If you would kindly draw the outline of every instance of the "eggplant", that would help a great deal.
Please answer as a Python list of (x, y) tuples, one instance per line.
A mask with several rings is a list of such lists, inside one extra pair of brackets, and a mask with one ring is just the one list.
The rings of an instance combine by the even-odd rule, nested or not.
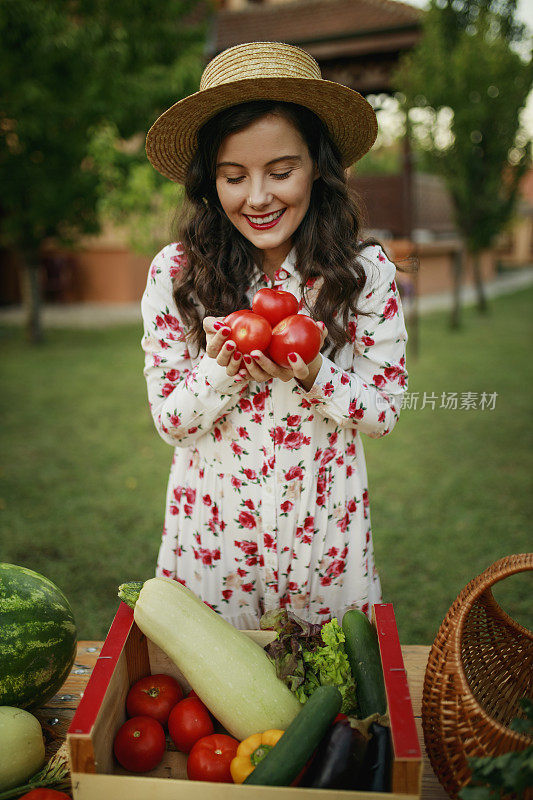
[(373, 721), (368, 731), (372, 734), (366, 753), (364, 763), (360, 772), (360, 780), (357, 788), (362, 791), (379, 792), (391, 792), (392, 750), (390, 728)]
[(342, 720), (333, 724), (321, 742), (314, 758), (299, 784), (301, 786), (316, 788), (345, 789), (355, 789), (364, 763), (368, 744), (368, 738), (358, 730), (352, 728), (348, 720)]

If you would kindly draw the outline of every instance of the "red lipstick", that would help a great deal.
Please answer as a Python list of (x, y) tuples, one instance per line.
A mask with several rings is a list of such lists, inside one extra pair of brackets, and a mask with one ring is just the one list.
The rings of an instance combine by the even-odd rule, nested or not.
[[(270, 222), (266, 223), (259, 224), (252, 222), (248, 215), (244, 215), (248, 222), (251, 227), (257, 230), (264, 230), (269, 229), (273, 227), (277, 224), (284, 214), (286, 209), (283, 209), (281, 214), (275, 219)], [(274, 212), (270, 212), (269, 214), (259, 215), (254, 215), (255, 218), (268, 217)]]

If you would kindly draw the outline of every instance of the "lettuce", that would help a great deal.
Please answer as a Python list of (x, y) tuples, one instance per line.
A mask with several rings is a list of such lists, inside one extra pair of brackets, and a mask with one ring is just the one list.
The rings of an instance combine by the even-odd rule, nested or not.
[(345, 636), (336, 618), (323, 625), (309, 623), (299, 618), (294, 614), (283, 609), (279, 609), (263, 615), (260, 622), (261, 629), (270, 629), (276, 631), (277, 637), (265, 649), (275, 666), (278, 677), (285, 683), (303, 704), (320, 685), (334, 685), (341, 691), (342, 701), (341, 711), (346, 714), (355, 712), (357, 706), (356, 687), (350, 668), (344, 646)]

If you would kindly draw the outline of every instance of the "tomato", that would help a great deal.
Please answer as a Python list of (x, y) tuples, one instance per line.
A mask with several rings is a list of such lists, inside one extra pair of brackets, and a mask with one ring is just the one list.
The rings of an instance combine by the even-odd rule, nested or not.
[(230, 767), (231, 761), (235, 757), (239, 742), (231, 736), (223, 734), (213, 734), (199, 739), (193, 746), (187, 761), (187, 776), (191, 780), (222, 782), (232, 782)]
[(169, 714), (168, 727), (169, 733), (177, 749), (183, 752), (189, 753), (196, 742), (201, 738), (213, 733), (214, 729), (211, 717), (205, 705), (197, 698), (185, 698), (176, 705)]
[(235, 342), (238, 350), (244, 354), (249, 354), (252, 350), (257, 349), (264, 352), (268, 346), (272, 335), (272, 330), (270, 325), (267, 320), (250, 310), (241, 310), (230, 313), (223, 321), (231, 328), (231, 334), (229, 338)]
[(20, 797), (20, 800), (71, 800), (70, 795), (53, 789), (45, 788), (36, 788), (25, 794)]
[(252, 303), (252, 311), (262, 316), (268, 321), (273, 328), (286, 317), (297, 314), (298, 310), (298, 299), (291, 293), (286, 291), (276, 290), (269, 288), (261, 288), (254, 296)]
[(289, 366), (288, 354), (294, 352), (301, 356), (305, 363), (308, 364), (315, 359), (321, 348), (321, 332), (319, 327), (308, 315), (296, 314), (286, 318), (273, 329), (271, 341), (266, 354), (280, 366)]
[(152, 717), (144, 716), (136, 716), (126, 721), (119, 729), (114, 740), (114, 753), (119, 763), (127, 770), (131, 772), (147, 772), (155, 768), (162, 760), (166, 744), (164, 729), (160, 723)]
[(183, 697), (183, 692), (177, 681), (169, 675), (157, 674), (142, 678), (134, 683), (131, 687), (126, 698), (126, 707), (128, 716), (132, 717), (141, 715), (153, 717), (163, 725), (167, 723), (168, 717), (171, 710)]
[(333, 721), (332, 725), (340, 721), (343, 721), (348, 719), (347, 715), (343, 714), (344, 713), (339, 712)]
[(186, 699), (195, 699), (204, 706), (207, 712), (209, 710), (208, 709), (196, 692), (195, 692), (192, 688), (188, 694)]

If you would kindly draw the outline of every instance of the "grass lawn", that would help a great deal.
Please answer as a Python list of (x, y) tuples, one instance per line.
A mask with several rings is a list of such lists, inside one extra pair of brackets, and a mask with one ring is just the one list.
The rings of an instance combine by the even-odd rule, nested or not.
[[(419, 392), (418, 409), (405, 409), (393, 434), (377, 441), (364, 437), (369, 476), (372, 519), (377, 559), (385, 600), (394, 603), (402, 643), (430, 643), (454, 598), (467, 582), (500, 556), (532, 549), (531, 368), (530, 354), (532, 289), (491, 300), (491, 312), (482, 318), (474, 309), (465, 309), (462, 331), (450, 332), (446, 313), (421, 318), (420, 327), (421, 356), (409, 361), (410, 392)], [(21, 328), (0, 327), (2, 372), (1, 525), (1, 560), (26, 566), (44, 574), (60, 586), (72, 603), (81, 639), (104, 638), (117, 605), (116, 591), (119, 582), (153, 576), (162, 523), (165, 489), (172, 451), (155, 433), (147, 405), (138, 325), (91, 331), (48, 331), (46, 343), (33, 349), (25, 343)], [(500, 582), (494, 594), (511, 616), (533, 627), (531, 572)], [(440, 408), (441, 393), (498, 393), (494, 410)], [(420, 408), (424, 393), (436, 396), (435, 408)]]

